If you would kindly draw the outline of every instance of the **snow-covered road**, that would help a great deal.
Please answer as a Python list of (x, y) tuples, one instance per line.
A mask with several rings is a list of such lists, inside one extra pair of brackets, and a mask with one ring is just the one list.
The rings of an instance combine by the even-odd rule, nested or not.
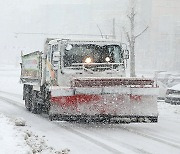
[[(86, 124), (51, 121), (44, 115), (35, 115), (31, 113), (26, 111), (23, 104), (21, 92), (22, 92), (22, 86), (18, 83), (19, 77), (19, 72), (15, 69), (11, 69), (7, 68), (11, 71), (4, 71), (4, 69), (0, 69), (0, 104), (0, 112), (12, 119), (15, 118), (20, 117), (24, 118), (26, 122), (26, 126), (21, 128), (23, 131), (28, 130), (32, 131), (39, 136), (45, 136), (46, 141), (49, 147), (51, 146), (57, 150), (61, 150), (66, 148), (70, 149), (70, 154), (111, 154), (109, 153), (116, 154), (124, 153), (131, 154), (135, 153), (170, 154), (168, 153), (179, 154), (180, 152), (180, 106), (174, 106), (161, 102), (158, 103), (159, 109), (159, 122), (152, 124), (119, 124), (115, 125), (105, 124)], [(7, 86), (6, 82), (10, 82), (11, 83)]]

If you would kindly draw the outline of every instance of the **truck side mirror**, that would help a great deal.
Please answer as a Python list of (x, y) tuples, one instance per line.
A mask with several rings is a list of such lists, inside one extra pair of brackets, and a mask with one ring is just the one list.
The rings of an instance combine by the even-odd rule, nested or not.
[(58, 63), (60, 60), (60, 53), (58, 52), (54, 52), (53, 55), (52, 61), (53, 65), (53, 69), (56, 70), (58, 69)]
[(125, 59), (129, 59), (129, 50), (123, 50), (123, 58)]

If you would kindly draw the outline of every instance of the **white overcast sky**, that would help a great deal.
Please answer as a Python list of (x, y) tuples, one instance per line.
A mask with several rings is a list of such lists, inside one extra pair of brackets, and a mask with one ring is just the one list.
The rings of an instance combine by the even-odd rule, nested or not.
[[(116, 18), (116, 31), (120, 36), (120, 29), (122, 22), (123, 24), (124, 13), (127, 9), (127, 4), (128, 0), (0, 0), (0, 40), (0, 51), (1, 63), (6, 63), (8, 58), (10, 62), (14, 62), (19, 56), (22, 49), (25, 52), (29, 52), (33, 50), (43, 50), (43, 44), (45, 37), (53, 37), (46, 35), (32, 35), (20, 34), (23, 33), (38, 33), (77, 34), (100, 34), (96, 24), (98, 24), (104, 34), (112, 34), (112, 22), (113, 18)], [(17, 34), (14, 33), (21, 33)]]

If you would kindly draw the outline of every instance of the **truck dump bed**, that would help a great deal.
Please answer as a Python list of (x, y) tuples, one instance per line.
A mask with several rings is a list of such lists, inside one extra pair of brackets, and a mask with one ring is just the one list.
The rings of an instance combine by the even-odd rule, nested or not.
[(40, 84), (41, 80), (42, 72), (42, 55), (41, 57), (42, 53), (40, 51), (37, 51), (30, 53), (22, 56), (21, 71), (21, 76), (20, 78), (22, 83), (30, 84), (34, 85), (35, 83), (35, 85)]

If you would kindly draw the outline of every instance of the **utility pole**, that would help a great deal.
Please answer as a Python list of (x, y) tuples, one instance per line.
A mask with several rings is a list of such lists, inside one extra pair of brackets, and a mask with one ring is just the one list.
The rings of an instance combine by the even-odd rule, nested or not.
[(115, 25), (115, 18), (113, 18), (113, 38), (116, 39), (116, 38)]

